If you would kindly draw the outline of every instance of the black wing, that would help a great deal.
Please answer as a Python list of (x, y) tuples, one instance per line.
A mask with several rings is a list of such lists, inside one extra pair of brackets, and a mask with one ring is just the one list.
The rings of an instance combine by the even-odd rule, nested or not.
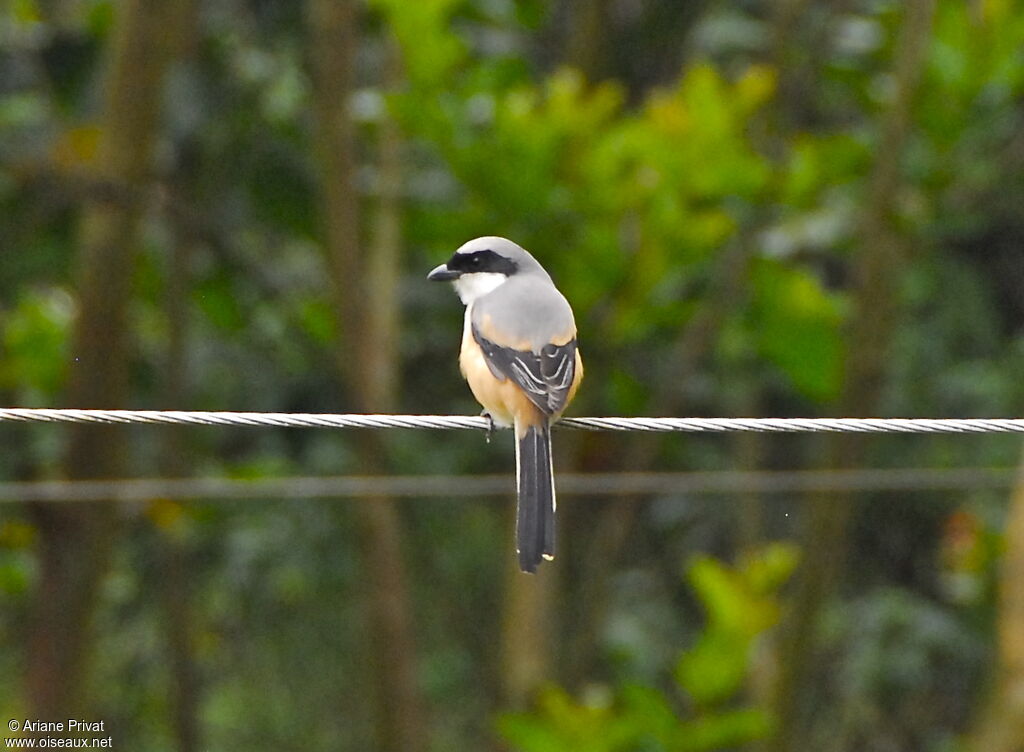
[(550, 344), (544, 346), (539, 354), (529, 350), (522, 351), (500, 346), (484, 338), (474, 325), (472, 332), (475, 340), (482, 349), (489, 367), (500, 378), (509, 378), (522, 388), (527, 397), (543, 412), (548, 415), (559, 412), (565, 408), (575, 373), (577, 341), (573, 340), (561, 346)]

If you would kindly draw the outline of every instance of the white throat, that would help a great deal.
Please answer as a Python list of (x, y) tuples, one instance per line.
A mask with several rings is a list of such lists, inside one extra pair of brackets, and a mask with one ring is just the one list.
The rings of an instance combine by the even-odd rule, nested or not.
[(493, 272), (477, 272), (463, 274), (457, 279), (453, 281), (453, 285), (463, 304), (469, 305), (479, 298), (493, 291), (507, 281), (508, 277), (504, 274)]

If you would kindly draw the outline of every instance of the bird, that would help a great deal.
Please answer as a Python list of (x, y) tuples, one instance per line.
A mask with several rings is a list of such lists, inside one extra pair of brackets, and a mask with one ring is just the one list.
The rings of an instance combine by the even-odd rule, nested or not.
[(504, 237), (486, 236), (472, 239), (457, 249), (448, 261), (428, 272), (428, 281), (450, 281), (466, 308), (459, 360), (460, 369), (490, 426), (515, 429), (517, 493), (516, 546), (521, 571), (534, 573), (541, 561), (554, 559), (556, 505), (551, 446), (551, 427), (573, 399), (584, 374), (572, 308), (540, 263), (521, 246)]

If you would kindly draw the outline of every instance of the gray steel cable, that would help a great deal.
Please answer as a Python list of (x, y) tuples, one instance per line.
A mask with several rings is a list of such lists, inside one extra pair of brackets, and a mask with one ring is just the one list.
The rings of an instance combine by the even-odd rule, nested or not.
[[(0, 408), (0, 422), (92, 423), (103, 424), (155, 424), (348, 428), (467, 429), (487, 429), (486, 418), (476, 416), (436, 415), (334, 414), (250, 412)], [(867, 418), (662, 418), (630, 417), (584, 417), (561, 419), (558, 426), (584, 430), (670, 432), (755, 432), (778, 433), (841, 432), (874, 433), (1024, 433), (1024, 419), (988, 418), (953, 419)]]

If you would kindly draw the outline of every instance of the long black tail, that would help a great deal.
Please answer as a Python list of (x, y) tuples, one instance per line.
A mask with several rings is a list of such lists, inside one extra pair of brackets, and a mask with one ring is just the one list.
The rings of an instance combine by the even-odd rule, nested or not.
[(555, 494), (552, 469), (550, 427), (546, 420), (541, 425), (528, 427), (519, 439), (520, 430), (517, 426), (517, 488), (518, 496), (516, 536), (520, 570), (533, 573), (543, 559), (553, 559), (555, 551)]

